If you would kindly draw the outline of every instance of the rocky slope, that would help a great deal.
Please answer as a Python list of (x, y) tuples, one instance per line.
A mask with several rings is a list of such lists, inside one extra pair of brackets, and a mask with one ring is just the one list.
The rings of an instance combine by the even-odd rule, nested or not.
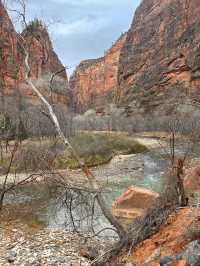
[[(38, 99), (27, 86), (24, 79), (25, 68), (24, 63), (24, 53), (16, 32), (12, 23), (1, 1), (0, 2), (0, 32), (1, 36), (0, 45), (0, 93), (1, 103), (9, 105), (12, 103), (28, 102), (35, 105), (39, 103)], [(29, 24), (26, 30), (22, 34), (24, 38), (25, 45), (28, 49), (30, 56), (29, 62), (31, 69), (31, 77), (43, 91), (47, 96), (48, 84), (51, 74), (59, 70), (63, 69), (63, 65), (58, 58), (53, 49), (51, 41), (47, 31), (40, 21), (36, 20)], [(52, 95), (55, 103), (65, 105), (67, 104), (67, 92), (68, 84), (66, 72), (64, 71), (55, 78), (53, 85), (53, 91)]]
[(105, 56), (97, 59), (93, 59), (82, 61), (75, 71), (73, 75), (70, 80), (70, 87), (72, 90), (74, 95), (75, 105), (77, 111), (84, 111), (92, 107), (101, 108), (105, 101), (110, 102), (115, 101), (116, 97), (116, 93), (118, 86), (118, 70), (120, 53), (126, 39), (126, 33), (121, 35), (121, 36), (105, 54)]
[(148, 239), (145, 240), (132, 250), (130, 249), (121, 256), (114, 260), (113, 266), (122, 263), (122, 265), (130, 265), (125, 263), (134, 261), (135, 265), (141, 266), (139, 265), (157, 266), (161, 265), (166, 266), (168, 265), (173, 266), (177, 266), (184, 265), (184, 266), (193, 265), (194, 266), (199, 265), (200, 254), (199, 229), (199, 222), (198, 218), (200, 213), (199, 209), (185, 208), (172, 213), (168, 219), (165, 224), (163, 224), (158, 232)]

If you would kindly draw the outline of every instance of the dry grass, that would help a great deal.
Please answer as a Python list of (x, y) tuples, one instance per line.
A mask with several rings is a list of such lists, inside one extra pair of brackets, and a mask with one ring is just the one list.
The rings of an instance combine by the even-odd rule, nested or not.
[[(95, 166), (109, 162), (115, 155), (120, 154), (128, 154), (146, 152), (148, 149), (143, 145), (136, 141), (131, 137), (124, 135), (105, 133), (82, 133), (72, 138), (71, 142), (73, 146), (81, 158), (89, 166)], [(67, 168), (65, 167), (73, 168), (77, 168), (78, 166), (76, 161), (69, 154), (65, 156), (62, 155), (57, 157), (57, 164), (58, 162), (57, 168)]]
[[(83, 132), (73, 137), (72, 137), (70, 141), (82, 160), (90, 167), (108, 163), (116, 154), (129, 154), (146, 152), (148, 149), (133, 138), (129, 136), (122, 134), (100, 133), (95, 133)], [(51, 168), (62, 169), (70, 168), (74, 169), (79, 167), (76, 160), (75, 160), (68, 149), (67, 151), (59, 140), (47, 140), (40, 141), (31, 139), (33, 140), (25, 140), (16, 153), (12, 167), (12, 172), (16, 171), (18, 172), (43, 170)], [(0, 167), (6, 169), (9, 162), (9, 154), (7, 154), (4, 160), (0, 163)]]

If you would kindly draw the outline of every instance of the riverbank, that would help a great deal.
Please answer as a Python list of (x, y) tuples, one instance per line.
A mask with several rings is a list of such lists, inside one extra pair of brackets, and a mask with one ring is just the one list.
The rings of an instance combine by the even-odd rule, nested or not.
[[(10, 141), (10, 146), (8, 150), (3, 145), (3, 152), (0, 161), (0, 173), (6, 173), (10, 163), (10, 159), (14, 155), (9, 172), (16, 173), (21, 173), (29, 171), (33, 171), (54, 169), (75, 169), (80, 168), (76, 159), (73, 158), (72, 152), (63, 145), (60, 140), (55, 138), (56, 139), (45, 139), (41, 140), (27, 139), (17, 147), (15, 154), (12, 154), (14, 143)], [(134, 154), (147, 152), (148, 148), (133, 137), (129, 136), (126, 134), (119, 134), (107, 132), (82, 132), (70, 138), (69, 140), (81, 160), (89, 167), (93, 167), (107, 163), (118, 154)]]
[[(0, 266), (7, 266), (13, 265), (18, 266), (61, 266), (89, 266), (90, 260), (86, 258), (87, 256), (87, 251), (90, 250), (90, 255), (101, 255), (106, 249), (111, 242), (102, 240), (95, 238), (91, 238), (87, 239), (77, 233), (73, 233), (62, 230), (54, 230), (42, 229), (38, 231), (30, 231), (27, 227), (19, 223), (14, 226), (11, 224), (1, 224), (0, 231)], [(83, 254), (83, 250), (85, 250), (85, 254)]]
[[(9, 212), (5, 220), (1, 220), (0, 227), (0, 265), (10, 266), (8, 260), (13, 260), (13, 265), (22, 266), (42, 266), (50, 265), (54, 266), (65, 265), (70, 266), (70, 263), (75, 266), (80, 265), (87, 266), (90, 261), (80, 255), (80, 249), (86, 246), (84, 238), (77, 234), (70, 233), (68, 228), (66, 228), (66, 213), (62, 206), (58, 205), (57, 196), (62, 197), (60, 191), (56, 194), (53, 187), (54, 194), (49, 193), (49, 185), (43, 188), (42, 183), (36, 183), (34, 190), (32, 184), (27, 185), (16, 191), (14, 195), (11, 192), (6, 199), (5, 204), (5, 212)], [(138, 137), (136, 141), (149, 148), (150, 151), (146, 153), (141, 153), (121, 155), (117, 155), (107, 164), (92, 168), (93, 172), (102, 186), (106, 188), (105, 198), (110, 207), (114, 199), (120, 195), (131, 185), (141, 186), (161, 193), (164, 180), (163, 175), (166, 168), (166, 162), (160, 155), (161, 150), (160, 143), (155, 139), (143, 137)], [(80, 169), (59, 170), (67, 181), (80, 182), (86, 182)], [(90, 246), (97, 247), (102, 253), (106, 244), (102, 239), (93, 239)], [(103, 228), (109, 225), (101, 217), (99, 223)], [(164, 139), (162, 145), (166, 145)], [(100, 228), (95, 228), (98, 232)], [(21, 178), (25, 177), (24, 173)]]
[[(122, 155), (117, 155), (108, 163), (91, 169), (105, 192), (105, 197), (109, 207), (111, 208), (113, 201), (129, 188), (128, 187), (133, 185), (143, 187), (157, 192), (161, 192), (163, 187), (164, 179), (162, 175), (164, 171), (165, 163), (160, 156), (156, 156), (157, 146), (157, 141), (154, 139), (145, 139), (145, 144), (151, 149), (155, 148), (154, 152), (152, 152)], [(49, 227), (52, 228), (65, 228), (65, 211), (62, 207), (62, 194), (64, 196), (64, 192), (60, 191), (56, 191), (57, 182), (56, 175), (52, 175), (47, 172), (41, 170), (42, 176), (40, 176), (38, 171), (38, 179), (33, 183), (27, 184), (16, 189), (14, 195), (12, 192), (7, 194), (4, 202), (7, 212), (5, 216), (7, 219), (16, 220), (20, 219), (22, 223), (27, 224), (32, 228), (32, 224), (42, 224), (43, 228)], [(64, 182), (88, 187), (89, 185), (81, 170), (79, 169), (66, 169), (57, 171), (62, 177)], [(20, 181), (27, 177), (27, 174), (20, 173), (16, 175), (10, 174), (7, 181), (11, 183)], [(103, 226), (109, 225), (103, 221)], [(2, 176), (0, 180), (4, 180), (5, 176)], [(138, 138), (138, 142), (144, 140)], [(102, 229), (98, 227), (97, 230)]]
[(200, 209), (197, 205), (197, 208), (191, 207), (180, 208), (170, 214), (165, 223), (162, 224), (158, 232), (155, 233), (151, 236), (143, 241), (133, 248), (132, 247), (124, 248), (121, 253), (113, 258), (113, 263), (109, 264), (113, 266), (120, 265), (129, 265), (128, 263), (134, 262), (138, 266), (142, 265), (151, 266), (167, 265), (174, 266), (189, 265), (196, 266), (200, 265), (200, 247), (199, 242), (200, 238), (199, 234), (200, 230), (200, 224), (199, 217), (200, 213)]

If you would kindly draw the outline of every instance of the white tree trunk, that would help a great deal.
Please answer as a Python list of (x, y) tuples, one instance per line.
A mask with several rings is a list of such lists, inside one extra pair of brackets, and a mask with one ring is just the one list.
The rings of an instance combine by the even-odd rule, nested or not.
[(73, 156), (76, 160), (81, 168), (83, 172), (86, 176), (92, 188), (97, 191), (97, 200), (103, 214), (111, 224), (111, 225), (115, 227), (120, 238), (121, 239), (125, 236), (126, 232), (122, 226), (118, 221), (112, 214), (111, 210), (107, 207), (106, 203), (100, 191), (99, 185), (95, 177), (91, 171), (88, 168), (81, 160), (69, 141), (65, 136), (61, 129), (58, 119), (51, 105), (41, 93), (33, 83), (31, 79), (29, 77), (30, 70), (29, 63), (29, 54), (24, 46), (25, 56), (25, 64), (26, 68), (25, 79), (27, 83), (30, 87), (37, 95), (44, 105), (48, 108), (49, 114), (51, 118), (56, 130), (59, 137), (62, 141), (66, 147), (68, 147), (71, 151)]

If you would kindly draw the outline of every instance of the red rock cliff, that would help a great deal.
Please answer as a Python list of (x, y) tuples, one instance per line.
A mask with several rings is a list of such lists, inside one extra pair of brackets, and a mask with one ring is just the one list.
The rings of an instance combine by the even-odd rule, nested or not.
[[(29, 63), (31, 71), (30, 74), (31, 78), (36, 82), (38, 87), (42, 90), (44, 94), (49, 95), (49, 82), (51, 78), (52, 73), (58, 72), (64, 68), (56, 53), (54, 52), (52, 44), (47, 30), (45, 26), (41, 21), (35, 20), (29, 24), (22, 34), (25, 40), (27, 49), (28, 49), (30, 55), (29, 58)], [(68, 90), (68, 83), (66, 71), (62, 71), (58, 76), (56, 76), (52, 85), (53, 90), (52, 95), (54, 103), (67, 105), (68, 103), (67, 88)], [(36, 98), (30, 89), (29, 92), (28, 97), (31, 97), (33, 104)], [(23, 95), (26, 94), (27, 89), (26, 86), (21, 86), (21, 91)]]
[(19, 54), (17, 50), (17, 42), (16, 33), (9, 17), (0, 0), (0, 56), (0, 96), (3, 95), (9, 95), (13, 93), (13, 88), (18, 85), (18, 81), (20, 74), (20, 66), (21, 62)]
[(121, 50), (124, 44), (126, 38), (126, 34), (123, 34), (111, 48), (106, 52), (104, 57), (98, 59), (94, 59), (82, 61), (75, 71), (73, 75), (70, 80), (70, 87), (74, 93), (75, 105), (77, 111), (84, 111), (88, 109), (93, 107), (100, 108), (104, 105), (105, 101), (108, 102), (113, 102), (116, 95), (117, 90), (118, 86), (118, 72), (119, 58)]
[(191, 98), (196, 100), (200, 100), (200, 18), (200, 0), (143, 0), (136, 12), (130, 30), (106, 53), (105, 57), (95, 60), (88, 60), (81, 63), (75, 72), (71, 80), (71, 87), (75, 93), (75, 100), (78, 106), (84, 110), (88, 108), (101, 105), (109, 102), (108, 94), (112, 102), (116, 95), (121, 97), (119, 104), (130, 107), (136, 112), (140, 111), (146, 113), (150, 111), (163, 111), (168, 114), (174, 109), (172, 107), (177, 100), (183, 101), (187, 98)]
[(126, 104), (135, 105), (139, 108), (154, 110), (160, 107), (164, 103), (172, 103), (176, 100), (186, 96), (200, 100), (200, 19), (199, 15), (200, 9), (200, 0), (143, 0), (136, 12), (124, 46), (121, 51), (119, 67), (119, 77), (121, 97), (121, 103)]
[[(0, 97), (3, 103), (11, 99), (15, 103), (21, 99), (27, 102), (38, 105), (39, 101), (37, 97), (25, 83), (24, 76), (25, 71), (24, 64), (24, 54), (16, 33), (12, 23), (3, 5), (0, 0), (0, 59)], [(40, 21), (36, 20), (29, 24), (26, 30), (22, 33), (29, 51), (30, 57), (29, 63), (31, 68), (31, 77), (37, 85), (43, 91), (45, 95), (49, 95), (48, 84), (51, 74), (64, 68), (54, 51), (47, 31)], [(53, 85), (53, 91), (52, 96), (55, 103), (58, 104), (67, 105), (68, 100), (67, 97), (67, 92), (68, 84), (66, 72), (64, 71), (55, 78)]]

